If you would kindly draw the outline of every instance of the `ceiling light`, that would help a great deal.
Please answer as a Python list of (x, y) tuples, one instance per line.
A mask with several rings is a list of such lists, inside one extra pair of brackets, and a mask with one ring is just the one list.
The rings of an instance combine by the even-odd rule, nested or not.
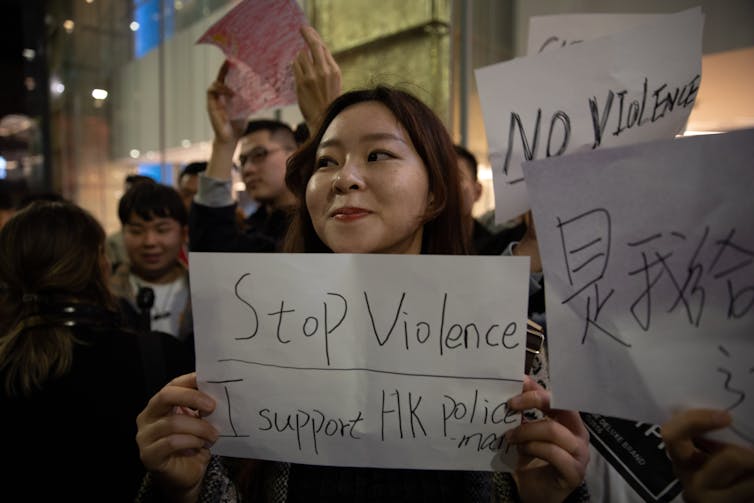
[(140, 156), (140, 151), (136, 149), (131, 149), (133, 150), (130, 150), (129, 154), (131, 158), (136, 159)]
[(62, 94), (65, 90), (64, 84), (60, 81), (58, 77), (52, 76), (50, 83), (50, 91), (54, 96), (58, 96)]
[(74, 31), (75, 25), (74, 21), (70, 19), (64, 20), (63, 27), (68, 34), (72, 33)]
[(102, 89), (93, 89), (91, 94), (93, 98), (97, 99), (98, 100), (103, 100), (107, 98), (108, 97), (108, 93), (106, 90)]
[(129, 27), (133, 32), (137, 31), (140, 27), (140, 24), (136, 21), (132, 21), (129, 26)]

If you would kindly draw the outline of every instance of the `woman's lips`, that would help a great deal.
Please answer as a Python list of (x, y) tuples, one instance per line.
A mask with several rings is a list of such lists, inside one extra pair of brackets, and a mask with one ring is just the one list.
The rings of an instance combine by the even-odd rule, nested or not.
[(371, 213), (370, 211), (362, 208), (352, 207), (343, 207), (339, 208), (332, 212), (331, 217), (339, 221), (347, 222), (360, 219), (367, 216)]

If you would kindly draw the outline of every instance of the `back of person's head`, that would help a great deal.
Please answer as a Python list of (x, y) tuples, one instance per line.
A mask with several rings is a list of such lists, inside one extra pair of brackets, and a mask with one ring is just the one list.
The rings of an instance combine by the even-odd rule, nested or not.
[(478, 181), (478, 162), (476, 158), (469, 150), (464, 147), (460, 145), (456, 144), (454, 147), (457, 157), (466, 161), (467, 165), (470, 167), (473, 181)]
[(206, 171), (209, 162), (203, 161), (196, 161), (188, 164), (182, 169), (180, 173), (178, 178), (179, 182), (183, 177), (193, 175), (197, 175), (201, 173)]
[(6, 394), (29, 393), (51, 378), (65, 374), (71, 366), (74, 337), (61, 319), (71, 312), (60, 307), (73, 304), (98, 307), (105, 311), (115, 308), (107, 283), (107, 262), (104, 254), (105, 232), (95, 218), (76, 205), (65, 202), (36, 201), (17, 213), (0, 231), (0, 369)]
[(242, 136), (246, 136), (259, 131), (269, 131), (270, 137), (282, 143), (290, 143), (297, 144), (296, 139), (296, 135), (289, 125), (281, 121), (270, 119), (256, 119), (248, 122), (245, 130)]
[[(459, 176), (453, 143), (443, 123), (431, 109), (420, 100), (408, 92), (385, 86), (378, 86), (374, 88), (347, 92), (335, 99), (328, 108), (318, 131), (289, 159), (287, 164), (286, 183), (299, 201), (304, 201), (308, 182), (315, 170), (317, 150), (324, 134), (332, 121), (346, 108), (364, 102), (378, 102), (390, 111), (406, 131), (417, 153), (424, 163), (427, 173), (432, 201), (424, 217), (424, 230), (422, 240), (422, 253), (433, 254), (464, 254), (467, 250), (460, 210)], [(309, 214), (305, 204), (300, 204), (294, 216), (285, 244), (286, 251), (305, 252), (324, 252), (329, 250), (316, 234)]]
[(187, 225), (188, 220), (186, 208), (179, 193), (171, 187), (156, 183), (142, 183), (134, 186), (121, 197), (118, 208), (118, 214), (121, 224), (125, 226), (129, 222), (133, 215), (137, 215), (145, 221), (150, 221), (157, 217), (174, 219), (182, 225)]
[(132, 187), (141, 183), (156, 183), (155, 180), (150, 177), (144, 175), (134, 174), (130, 174), (125, 177), (124, 182), (124, 191), (128, 191)]
[(29, 194), (22, 199), (19, 207), (22, 208), (27, 206), (34, 202), (38, 201), (59, 202), (65, 202), (66, 200), (62, 195), (56, 192), (35, 192)]

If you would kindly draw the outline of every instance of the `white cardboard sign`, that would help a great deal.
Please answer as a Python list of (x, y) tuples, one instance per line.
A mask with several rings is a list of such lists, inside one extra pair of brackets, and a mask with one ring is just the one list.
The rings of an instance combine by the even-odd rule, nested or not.
[(722, 134), (662, 141), (524, 163), (545, 275), (552, 393), (555, 406), (659, 424), (667, 420), (675, 409), (694, 407), (728, 409), (735, 419), (727, 440), (754, 445), (754, 214), (754, 170), (754, 129)]
[(683, 130), (701, 82), (701, 49), (703, 18), (699, 7), (676, 14), (665, 16), (622, 32), (535, 55), (497, 64), (475, 70), (489, 148), (495, 190), (496, 220), (504, 221), (524, 213), (530, 207), (520, 162), (605, 147), (618, 146), (653, 140), (671, 138)]
[(504, 446), (503, 433), (518, 423), (519, 417), (506, 410), (505, 401), (522, 390), (528, 287), (528, 258), (323, 254), (249, 254), (191, 253), (190, 267), (199, 388), (216, 398), (219, 406), (210, 419), (222, 433), (212, 452), (224, 455), (314, 464), (358, 466), (479, 470), (491, 470), (501, 463)]

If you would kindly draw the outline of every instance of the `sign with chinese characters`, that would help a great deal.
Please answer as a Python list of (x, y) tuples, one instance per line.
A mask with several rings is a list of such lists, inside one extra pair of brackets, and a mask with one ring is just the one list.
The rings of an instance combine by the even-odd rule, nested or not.
[(728, 409), (735, 419), (725, 438), (738, 443), (754, 443), (754, 219), (754, 171), (750, 168), (754, 153), (754, 129), (723, 134), (668, 140), (524, 163), (545, 275), (553, 403), (560, 407), (660, 424), (679, 408), (698, 407)]
[(502, 469), (516, 452), (505, 444), (504, 432), (519, 424), (519, 415), (507, 410), (507, 399), (521, 392), (524, 372), (529, 257), (476, 257), (322, 254), (249, 254), (191, 253), (190, 268), (199, 388), (216, 398), (219, 406), (209, 420), (219, 429), (222, 438), (212, 447), (215, 454), (311, 464), (387, 467), (481, 470)]
[(526, 185), (521, 168), (521, 161), (552, 157), (587, 150), (672, 138), (683, 130), (701, 82), (701, 56), (703, 17), (698, 7), (677, 14), (661, 17), (619, 33), (475, 70), (489, 150), (495, 191), (495, 218), (501, 222), (522, 214), (529, 208)]

